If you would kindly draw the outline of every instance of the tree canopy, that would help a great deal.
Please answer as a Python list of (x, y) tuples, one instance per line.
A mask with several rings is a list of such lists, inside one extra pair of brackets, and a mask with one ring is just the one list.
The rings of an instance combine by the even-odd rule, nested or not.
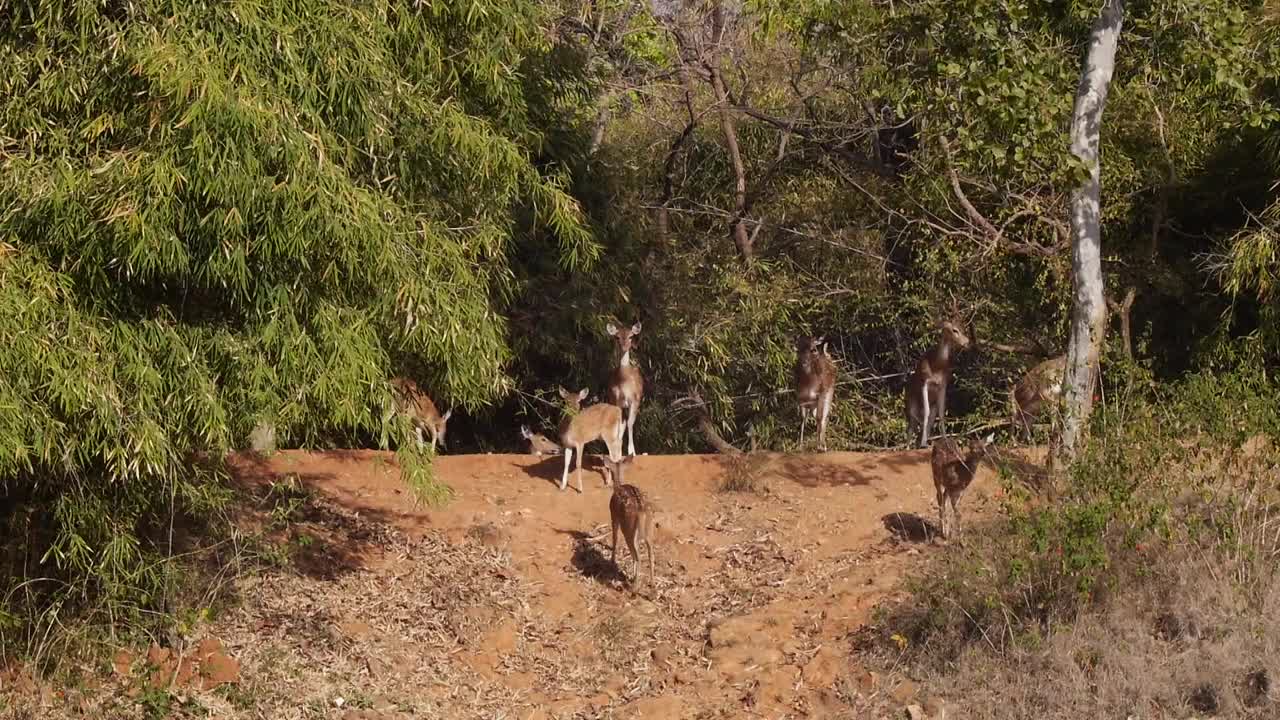
[[(796, 334), (825, 334), (841, 369), (830, 444), (850, 449), (903, 443), (902, 378), (953, 308), (971, 320), (976, 343), (958, 367), (951, 412), (974, 423), (1004, 416), (1009, 382), (1037, 360), (1063, 352), (1070, 299), (1066, 201), (1082, 172), (1066, 137), (1095, 2), (941, 0), (684, 2), (485, 0), (414, 2), (100, 0), (5, 4), (0, 16), (0, 324), (0, 474), (8, 501), (9, 575), (42, 561), (54, 569), (41, 592), (115, 597), (132, 608), (151, 603), (166, 581), (147, 555), (168, 552), (167, 517), (214, 508), (220, 491), (197, 460), (242, 446), (257, 423), (272, 422), (283, 445), (396, 445), (408, 428), (393, 416), (386, 380), (397, 373), (415, 377), (443, 409), (458, 406), (449, 438), (464, 449), (513, 449), (521, 422), (551, 428), (558, 416), (555, 386), (600, 388), (613, 359), (606, 321), (644, 322), (636, 354), (650, 389), (636, 429), (642, 453), (707, 447), (683, 397), (703, 398), (718, 430), (732, 443), (795, 448), (796, 411), (788, 390)], [(1129, 3), (1102, 136), (1103, 267), (1110, 304), (1134, 337), (1107, 350), (1171, 379), (1194, 368), (1228, 337), (1259, 332), (1277, 344), (1280, 12), (1263, 0), (1152, 0)], [(420, 481), (427, 467), (409, 446), (400, 461)]]
[(543, 252), (568, 271), (589, 269), (599, 253), (563, 168), (543, 158), (552, 134), (572, 119), (584, 79), (569, 66), (557, 77), (542, 72), (556, 50), (544, 33), (546, 9), (535, 2), (160, 2), (11, 3), (0, 14), (0, 163), (0, 474), (13, 505), (7, 531), (21, 537), (23, 523), (56, 529), (43, 557), (66, 578), (93, 578), (121, 593), (152, 592), (159, 578), (140, 574), (156, 507), (199, 507), (211, 486), (196, 482), (189, 454), (241, 447), (256, 422), (272, 421), (284, 442), (313, 444), (337, 436), (386, 442), (403, 428), (393, 422), (386, 380), (398, 372), (429, 379), (438, 403), (477, 408), (511, 390), (511, 348), (503, 308), (516, 286), (510, 258), (520, 251)]

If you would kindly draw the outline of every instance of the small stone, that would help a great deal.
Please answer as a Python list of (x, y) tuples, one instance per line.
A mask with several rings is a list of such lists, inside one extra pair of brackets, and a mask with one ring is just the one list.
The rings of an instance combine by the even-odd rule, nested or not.
[(672, 659), (676, 654), (676, 648), (670, 643), (662, 643), (653, 648), (651, 655), (655, 665), (661, 667), (670, 668), (672, 664)]
[(893, 689), (890, 694), (896, 703), (904, 706), (915, 698), (919, 689), (917, 684), (909, 680), (904, 680)]
[(907, 705), (906, 712), (909, 720), (930, 720), (922, 707), (915, 704)]

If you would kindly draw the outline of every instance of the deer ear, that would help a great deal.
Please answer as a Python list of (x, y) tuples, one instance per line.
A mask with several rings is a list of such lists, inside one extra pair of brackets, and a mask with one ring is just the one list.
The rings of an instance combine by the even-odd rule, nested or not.
[(984, 444), (989, 444), (993, 443), (994, 439), (994, 431), (983, 438)]
[(557, 385), (557, 390), (562, 399), (567, 399), (572, 395), (562, 387)]
[(521, 436), (525, 438), (529, 438), (531, 434), (527, 426), (522, 425), (520, 430)]
[(638, 321), (631, 327), (631, 332), (633, 335), (641, 332), (642, 325), (640, 321)]
[(612, 335), (616, 335), (618, 331), (617, 326), (611, 322), (607, 324), (606, 329), (607, 334)]
[(448, 421), (452, 414), (452, 409), (451, 409), (445, 413), (442, 417), (442, 421)]
[(583, 388), (578, 394), (578, 398), (580, 401), (586, 399), (589, 393), (589, 388)]

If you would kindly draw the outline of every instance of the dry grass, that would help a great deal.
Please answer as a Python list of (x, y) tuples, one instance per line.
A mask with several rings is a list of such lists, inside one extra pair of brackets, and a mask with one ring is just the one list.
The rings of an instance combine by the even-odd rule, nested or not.
[[(1105, 516), (1098, 547), (1079, 539), (1073, 546), (1070, 522), (1055, 532), (1035, 523), (1000, 523), (977, 535), (963, 548), (949, 548), (933, 571), (922, 576), (916, 597), (887, 614), (865, 647), (880, 656), (883, 668), (903, 663), (936, 692), (959, 701), (954, 717), (978, 720), (1066, 720), (1079, 717), (1188, 718), (1272, 718), (1280, 716), (1280, 519), (1280, 489), (1276, 482), (1280, 459), (1265, 439), (1256, 436), (1237, 448), (1215, 446), (1209, 438), (1179, 439), (1172, 454), (1147, 456), (1132, 464), (1141, 479), (1134, 498), (1098, 516), (1096, 495), (1087, 494), (1066, 500), (1052, 512), (1090, 524)], [(1070, 573), (1072, 551), (1104, 553), (1084, 575)], [(1037, 560), (1036, 541), (1050, 554), (1066, 548), (1061, 560)], [(1076, 595), (1071, 584), (1093, 572), (1089, 590)], [(1103, 484), (1096, 491), (1114, 494), (1114, 486)], [(1024, 563), (1045, 562), (1038, 570)]]

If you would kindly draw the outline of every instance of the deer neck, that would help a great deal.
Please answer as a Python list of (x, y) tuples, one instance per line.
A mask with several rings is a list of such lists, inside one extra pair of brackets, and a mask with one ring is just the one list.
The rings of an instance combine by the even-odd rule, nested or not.
[(619, 367), (624, 369), (632, 366), (631, 365), (630, 350), (623, 352), (620, 357), (619, 363)]
[(814, 355), (807, 352), (799, 358), (799, 368), (802, 374), (809, 376), (817, 375), (818, 364)]
[(950, 343), (945, 339), (941, 340), (936, 348), (935, 355), (938, 362), (938, 370), (943, 371), (950, 368), (952, 363), (953, 349)]

